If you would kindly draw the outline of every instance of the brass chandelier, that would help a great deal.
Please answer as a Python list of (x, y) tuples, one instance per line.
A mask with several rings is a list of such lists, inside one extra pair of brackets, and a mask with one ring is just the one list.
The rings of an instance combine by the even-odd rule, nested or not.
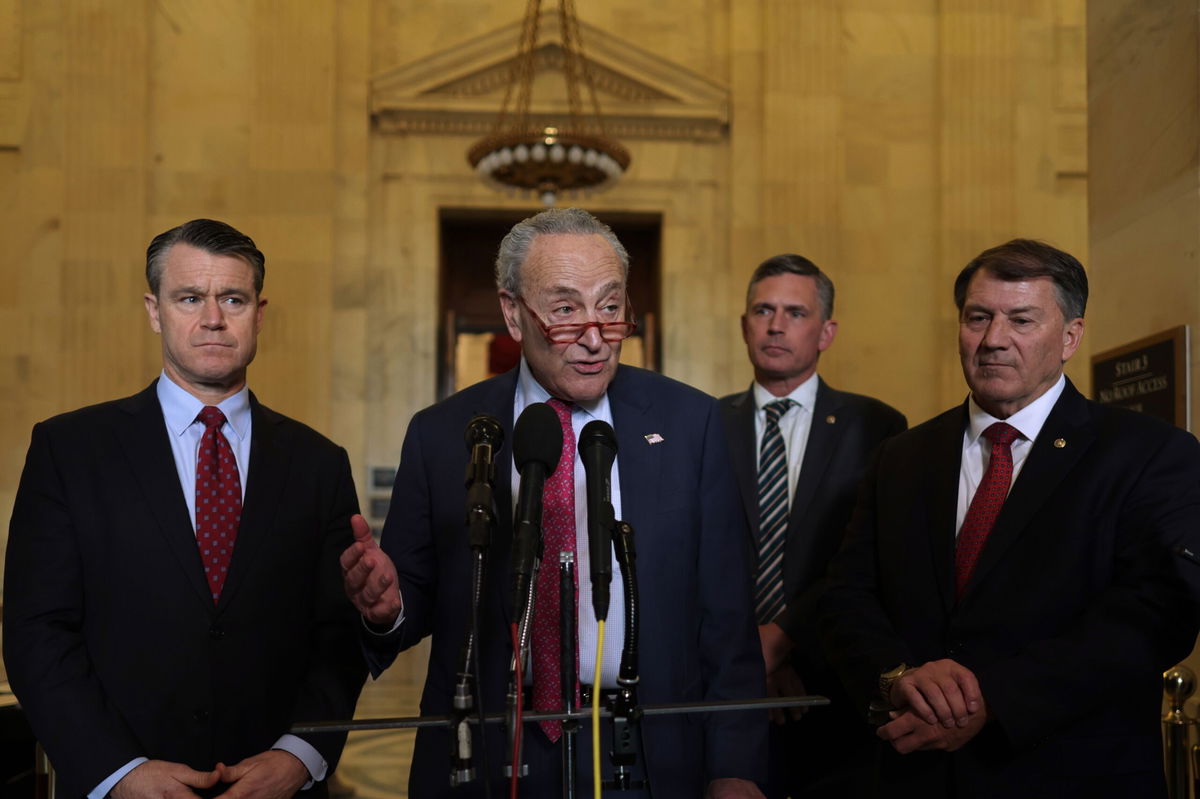
[[(485, 182), (500, 191), (527, 191), (536, 194), (546, 206), (553, 206), (561, 193), (603, 191), (611, 187), (630, 166), (630, 154), (623, 146), (607, 136), (591, 72), (583, 52), (573, 0), (559, 0), (563, 68), (569, 110), (566, 120), (534, 120), (529, 109), (536, 67), (538, 38), (541, 20), (541, 0), (528, 0), (517, 57), (514, 61), (497, 120), (491, 132), (468, 150), (468, 161)], [(579, 83), (585, 83), (594, 113), (585, 116)]]

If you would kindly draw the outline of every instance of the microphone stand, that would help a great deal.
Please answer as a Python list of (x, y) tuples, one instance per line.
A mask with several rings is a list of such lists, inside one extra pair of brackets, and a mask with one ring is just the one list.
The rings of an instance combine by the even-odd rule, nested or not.
[[(575, 686), (578, 678), (576, 668), (575, 569), (575, 554), (569, 551), (561, 551), (560, 556), (560, 666), (563, 707), (567, 713), (575, 713)], [(577, 747), (578, 721), (573, 718), (563, 722), (562, 751), (562, 794), (565, 799), (574, 799), (576, 795)]]
[[(518, 663), (523, 665), (528, 662), (529, 638), (529, 626), (536, 596), (536, 586), (540, 557), (534, 563), (530, 581), (525, 588), (525, 595), (520, 617), (518, 621), (518, 632), (513, 658), (510, 663), (509, 682), (504, 720), (506, 729), (506, 762), (504, 773), (505, 779), (511, 779), (515, 764), (518, 778), (528, 776), (529, 770), (523, 758), (523, 748), (519, 745), (518, 704), (518, 675), (524, 682), (524, 673), (518, 674)], [(542, 543), (538, 540), (539, 550)]]
[(640, 678), (638, 667), (638, 647), (639, 621), (638, 592), (635, 563), (634, 531), (631, 525), (621, 520), (614, 523), (613, 543), (622, 575), (625, 612), (625, 626), (622, 654), (617, 681), (618, 689), (611, 705), (613, 746), (608, 755), (613, 768), (613, 778), (602, 783), (605, 789), (632, 790), (649, 789), (648, 781), (634, 779), (632, 775), (639, 757), (644, 758), (640, 724), (643, 712), (638, 704), (637, 689)]
[(476, 707), (474, 692), (476, 688), (471, 664), (478, 662), (478, 618), (482, 599), (484, 576), (486, 572), (487, 552), (495, 523), (492, 482), (494, 474), (494, 464), (469, 463), (466, 471), (468, 540), (472, 558), (472, 579), (468, 622), (456, 674), (457, 678), (452, 701), (453, 712), (450, 741), (450, 784), (455, 787), (472, 781), (475, 777), (470, 720), (470, 714)]

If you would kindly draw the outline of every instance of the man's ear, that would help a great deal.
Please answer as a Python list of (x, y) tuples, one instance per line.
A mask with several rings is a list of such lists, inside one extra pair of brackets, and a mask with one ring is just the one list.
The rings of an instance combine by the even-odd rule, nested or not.
[(836, 335), (838, 324), (836, 320), (830, 319), (822, 322), (822, 329), (818, 341), (818, 352), (824, 352), (832, 343)]
[(506, 290), (501, 290), (499, 294), (500, 308), (505, 320), (506, 326), (510, 335), (514, 341), (521, 342), (523, 334), (520, 324), (520, 311), (518, 302), (512, 294)]
[(1084, 330), (1084, 320), (1081, 316), (1066, 323), (1064, 327), (1063, 340), (1062, 360), (1064, 364), (1072, 357), (1081, 342)]
[(144, 293), (144, 303), (149, 319), (150, 326), (155, 333), (161, 334), (161, 326), (159, 316), (159, 310), (158, 299), (153, 293)]

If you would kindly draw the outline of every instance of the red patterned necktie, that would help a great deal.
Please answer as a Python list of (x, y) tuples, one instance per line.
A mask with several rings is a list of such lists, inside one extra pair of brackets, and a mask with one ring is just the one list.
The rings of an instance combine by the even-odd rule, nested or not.
[(197, 417), (205, 426), (197, 457), (195, 501), (195, 530), (205, 572), (214, 603), (218, 600), (228, 572), (240, 520), (242, 503), (240, 480), (236, 461), (228, 441), (220, 430), (226, 419), (219, 407), (205, 406)]
[(1013, 468), (1011, 444), (1020, 434), (1015, 428), (1003, 422), (995, 422), (981, 434), (990, 441), (992, 446), (990, 459), (987, 468), (971, 502), (958, 536), (955, 557), (956, 597), (961, 597), (981, 551), (1007, 496), (1011, 483)]
[[(531, 633), (533, 668), (533, 706), (535, 711), (551, 711), (561, 708), (560, 619), (559, 581), (557, 565), (561, 551), (576, 552), (575, 492), (574, 469), (576, 443), (571, 421), (573, 405), (551, 397), (548, 403), (558, 415), (562, 429), (563, 445), (557, 469), (545, 483), (543, 498), (543, 557), (537, 580), (536, 599)], [(562, 734), (562, 723), (558, 721), (538, 722), (551, 742), (557, 742)], [(576, 592), (574, 617), (578, 618), (578, 596)], [(576, 656), (576, 672), (578, 676), (578, 650)], [(578, 702), (578, 679), (576, 689)]]

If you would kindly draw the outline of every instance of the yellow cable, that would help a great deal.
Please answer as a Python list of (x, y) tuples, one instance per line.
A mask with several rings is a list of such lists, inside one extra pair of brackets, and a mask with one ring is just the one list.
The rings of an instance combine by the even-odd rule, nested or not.
[(605, 625), (605, 620), (597, 620), (597, 632), (596, 653), (592, 684), (592, 751), (594, 799), (601, 799), (602, 782), (601, 777), (599, 706), (599, 702), (601, 691), (601, 668), (604, 639)]

